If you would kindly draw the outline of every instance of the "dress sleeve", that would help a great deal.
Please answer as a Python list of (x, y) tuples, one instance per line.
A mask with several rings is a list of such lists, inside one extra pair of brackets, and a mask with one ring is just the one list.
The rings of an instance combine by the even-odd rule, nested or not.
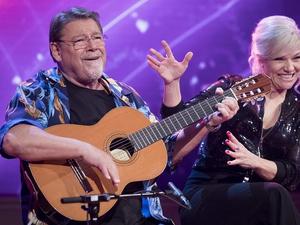
[(297, 190), (296, 189), (300, 182), (300, 147), (299, 143), (292, 148), (290, 148), (286, 159), (278, 160), (275, 161), (277, 168), (277, 172), (275, 176), (274, 181), (281, 184), (287, 188), (291, 191)]

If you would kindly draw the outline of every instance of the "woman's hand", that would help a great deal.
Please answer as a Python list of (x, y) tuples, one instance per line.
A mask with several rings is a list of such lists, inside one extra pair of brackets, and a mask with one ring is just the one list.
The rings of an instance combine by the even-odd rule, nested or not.
[(261, 158), (251, 152), (242, 144), (237, 140), (231, 132), (227, 131), (227, 135), (228, 139), (225, 140), (226, 145), (232, 150), (226, 150), (225, 153), (234, 159), (226, 163), (231, 166), (235, 165), (239, 165), (243, 168), (250, 169), (254, 169), (258, 167), (258, 162), (259, 162)]
[(231, 132), (227, 131), (227, 135), (228, 139), (225, 141), (227, 145), (232, 149), (230, 150), (226, 150), (225, 153), (233, 158), (233, 160), (227, 162), (227, 164), (231, 166), (234, 165), (238, 165), (242, 167), (242, 168), (251, 169), (259, 176), (265, 180), (270, 181), (276, 176), (277, 171), (277, 167), (275, 162), (270, 160), (264, 159), (254, 154), (246, 149), (244, 145), (243, 145), (235, 138)]
[[(212, 114), (208, 117), (208, 121), (207, 124), (212, 127), (215, 127), (228, 120), (229, 120), (238, 112), (239, 108), (238, 102), (234, 98), (230, 97), (225, 97), (222, 101), (222, 102), (216, 104), (215, 107), (218, 110)], [(224, 92), (223, 89), (218, 87), (216, 90), (215, 94), (221, 96), (219, 95), (223, 95)]]

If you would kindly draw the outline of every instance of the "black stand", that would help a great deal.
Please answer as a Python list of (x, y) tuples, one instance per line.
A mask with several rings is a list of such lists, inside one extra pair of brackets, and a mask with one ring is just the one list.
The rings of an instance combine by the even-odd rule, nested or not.
[(118, 195), (112, 194), (90, 195), (84, 195), (77, 197), (70, 197), (62, 198), (61, 201), (63, 203), (82, 203), (87, 204), (82, 206), (83, 210), (87, 211), (89, 219), (87, 222), (88, 225), (99, 225), (99, 219), (98, 215), (100, 208), (100, 202), (109, 201), (113, 199), (126, 198), (130, 198), (153, 197), (157, 197), (162, 196), (166, 197), (174, 202), (179, 205), (188, 209), (192, 209), (190, 203), (184, 196), (180, 190), (171, 182), (169, 182), (168, 185), (170, 188), (170, 190), (162, 191), (158, 189), (136, 193), (130, 194), (124, 194)]

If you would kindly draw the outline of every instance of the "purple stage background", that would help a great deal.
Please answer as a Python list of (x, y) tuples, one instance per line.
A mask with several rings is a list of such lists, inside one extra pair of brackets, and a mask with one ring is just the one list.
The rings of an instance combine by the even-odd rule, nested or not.
[[(192, 97), (208, 84), (224, 73), (232, 73), (247, 76), (249, 72), (247, 60), (249, 49), (250, 35), (258, 20), (266, 16), (278, 14), (293, 17), (300, 25), (300, 0), (187, 0), (183, 1), (167, 0), (84, 0), (62, 0), (58, 1), (42, 0), (0, 0), (0, 73), (1, 77), (0, 88), (0, 125), (4, 122), (5, 109), (18, 84), (22, 81), (32, 77), (37, 71), (54, 66), (48, 50), (48, 28), (51, 17), (59, 11), (74, 6), (80, 6), (89, 8), (99, 12), (107, 39), (107, 46), (108, 56), (106, 72), (115, 78), (126, 82), (134, 87), (144, 98), (149, 104), (155, 114), (159, 115), (162, 93), (162, 83), (159, 77), (146, 65), (146, 55), (150, 47), (161, 49), (160, 42), (163, 38), (170, 43), (177, 58), (181, 59), (187, 51), (194, 51), (194, 56), (182, 81), (183, 98), (187, 100)], [(0, 195), (14, 195), (18, 193), (20, 188), (19, 175), (19, 164), (17, 160), (8, 160), (0, 158)], [(181, 188), (193, 162), (195, 154), (191, 154), (178, 169), (175, 175), (171, 177), (165, 174), (159, 180), (163, 187), (168, 180), (174, 180)]]

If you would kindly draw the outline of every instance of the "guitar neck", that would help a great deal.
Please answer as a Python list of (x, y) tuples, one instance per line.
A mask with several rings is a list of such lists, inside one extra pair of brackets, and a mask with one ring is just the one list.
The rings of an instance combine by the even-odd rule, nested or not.
[(154, 123), (130, 135), (130, 139), (134, 145), (136, 151), (144, 148), (151, 144), (168, 136), (194, 123), (216, 111), (215, 109), (215, 105), (223, 100), (227, 96), (236, 98), (236, 97), (231, 89), (229, 89), (225, 91), (224, 90), (224, 94), (220, 96), (214, 96), (206, 99), (184, 110), (170, 116), (157, 123)]

